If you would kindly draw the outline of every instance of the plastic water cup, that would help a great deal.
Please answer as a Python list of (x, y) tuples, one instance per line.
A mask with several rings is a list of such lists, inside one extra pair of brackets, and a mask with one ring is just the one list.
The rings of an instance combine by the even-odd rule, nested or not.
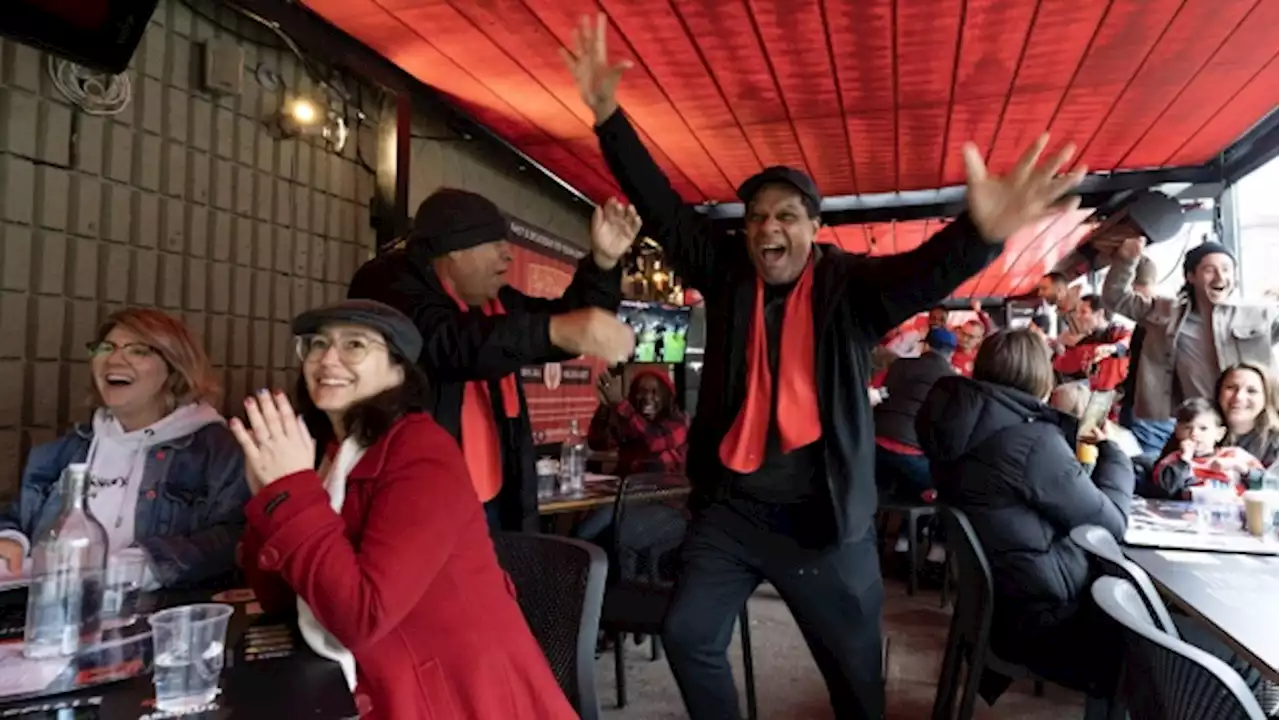
[(146, 571), (146, 560), (140, 555), (124, 552), (109, 555), (104, 584), (103, 621), (115, 626), (124, 626), (132, 624), (136, 620), (141, 601), (142, 587)]
[(218, 693), (218, 683), (223, 667), (227, 624), (235, 608), (224, 604), (198, 604), (171, 608), (150, 616), (154, 654), (154, 682), (156, 689), (156, 709), (161, 712), (188, 712), (211, 704)]
[(1190, 488), (1192, 503), (1201, 526), (1211, 526), (1231, 530), (1238, 530), (1243, 526), (1242, 507), (1241, 500), (1232, 489), (1203, 485)]

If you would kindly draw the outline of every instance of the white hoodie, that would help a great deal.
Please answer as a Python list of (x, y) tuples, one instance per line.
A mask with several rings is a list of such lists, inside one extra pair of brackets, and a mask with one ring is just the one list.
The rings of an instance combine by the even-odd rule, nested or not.
[[(90, 511), (106, 529), (110, 553), (116, 553), (135, 544), (135, 522), (138, 496), (142, 485), (147, 453), (151, 447), (191, 434), (210, 424), (224, 424), (225, 420), (212, 406), (201, 403), (184, 405), (150, 426), (128, 433), (106, 408), (99, 408), (92, 419), (93, 437), (88, 452), (89, 477), (88, 504)], [(30, 551), (30, 540), (17, 531), (2, 531), (0, 538), (12, 539), (22, 544), (28, 556)]]
[(226, 423), (221, 415), (210, 404), (194, 403), (182, 406), (148, 427), (127, 432), (107, 409), (99, 409), (92, 418), (93, 438), (87, 456), (89, 471), (88, 507), (107, 531), (110, 552), (114, 553), (134, 544), (136, 510), (149, 448), (192, 434), (207, 425)]

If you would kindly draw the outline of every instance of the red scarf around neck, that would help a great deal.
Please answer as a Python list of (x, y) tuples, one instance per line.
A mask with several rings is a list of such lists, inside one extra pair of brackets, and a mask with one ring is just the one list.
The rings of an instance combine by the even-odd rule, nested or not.
[(764, 282), (757, 274), (754, 310), (747, 340), (746, 397), (735, 422), (720, 444), (719, 455), (724, 466), (743, 475), (759, 470), (764, 458), (771, 415), (775, 415), (783, 453), (816, 442), (822, 435), (816, 380), (812, 291), (814, 262), (812, 258), (786, 299), (780, 341), (778, 369), (779, 382), (776, 406), (771, 413), (770, 402), (773, 396), (773, 377), (770, 369), (764, 313)]
[[(475, 380), (465, 383), (461, 415), (461, 449), (480, 502), (487, 502), (497, 496), (502, 487), (502, 450), (488, 384), (486, 380)], [(520, 408), (516, 376), (512, 373), (503, 377), (500, 382), (504, 413), (507, 418), (518, 418)], [(505, 315), (505, 309), (496, 297), (480, 307), (486, 316)], [(455, 301), (462, 312), (469, 312), (470, 308), (456, 293), (450, 282), (441, 277), (441, 283), (448, 295)]]

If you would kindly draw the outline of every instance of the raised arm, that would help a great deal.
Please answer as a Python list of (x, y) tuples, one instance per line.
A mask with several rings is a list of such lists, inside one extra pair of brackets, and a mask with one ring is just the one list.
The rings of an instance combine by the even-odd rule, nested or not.
[(640, 216), (655, 238), (662, 246), (666, 260), (687, 285), (705, 290), (717, 271), (716, 249), (710, 238), (708, 220), (684, 203), (649, 153), (618, 106), (616, 88), (621, 76), (631, 65), (626, 61), (609, 65), (606, 42), (607, 18), (601, 13), (594, 24), (584, 18), (576, 32), (573, 53), (562, 48), (562, 55), (568, 68), (574, 76), (581, 96), (594, 115), (597, 135), (607, 164), (629, 200), (638, 208)]
[(592, 355), (616, 364), (629, 356), (634, 343), (630, 329), (614, 317), (620, 294), (620, 270), (602, 271), (587, 257), (582, 265), (591, 264), (594, 270), (581, 267), (565, 296), (557, 300), (538, 300), (506, 287), (498, 295), (509, 313), (491, 316), (478, 311), (462, 312), (455, 301), (438, 286), (442, 280), (428, 267), (425, 280), (401, 274), (388, 284), (378, 270), (358, 271), (349, 290), (348, 297), (378, 300), (400, 310), (412, 319), (425, 341), (420, 361), (434, 378), (448, 382), (500, 379), (524, 366), (557, 361), (580, 355)]
[(1121, 243), (1115, 251), (1102, 288), (1102, 302), (1108, 309), (1142, 324), (1157, 306), (1159, 299), (1146, 297), (1133, 291), (1132, 287), (1142, 250), (1143, 244), (1141, 238), (1132, 238)]
[(846, 296), (869, 320), (874, 333), (880, 337), (918, 313), (934, 307), (965, 281), (998, 257), (1003, 247), (1003, 243), (985, 241), (969, 216), (961, 216), (916, 249), (906, 253), (880, 257), (846, 256), (849, 264), (849, 292)]

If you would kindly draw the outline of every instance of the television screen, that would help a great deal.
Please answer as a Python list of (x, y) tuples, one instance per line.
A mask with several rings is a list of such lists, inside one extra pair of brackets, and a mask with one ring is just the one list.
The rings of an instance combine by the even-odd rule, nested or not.
[(119, 73), (126, 68), (157, 5), (159, 0), (11, 0), (4, 4), (4, 12), (0, 14), (0, 34), (97, 71)]
[(636, 344), (631, 363), (679, 363), (684, 362), (690, 320), (691, 308), (675, 306), (652, 302), (622, 301), (617, 316), (624, 322), (631, 326), (636, 336)]

